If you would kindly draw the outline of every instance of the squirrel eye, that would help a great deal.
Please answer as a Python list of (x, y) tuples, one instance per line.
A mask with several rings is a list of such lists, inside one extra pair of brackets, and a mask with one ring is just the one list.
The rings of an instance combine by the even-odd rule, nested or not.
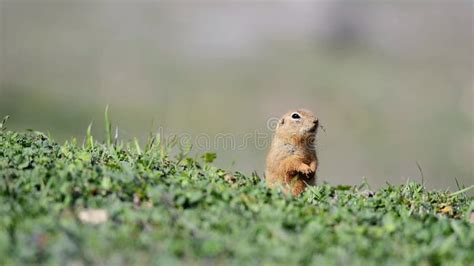
[(293, 113), (291, 117), (294, 119), (300, 119), (301, 118), (299, 114), (297, 113)]

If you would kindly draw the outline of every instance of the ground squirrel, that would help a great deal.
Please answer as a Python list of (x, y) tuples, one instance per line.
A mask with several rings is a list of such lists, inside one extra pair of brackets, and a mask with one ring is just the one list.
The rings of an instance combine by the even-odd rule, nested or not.
[(279, 120), (266, 161), (266, 165), (265, 178), (269, 187), (275, 187), (281, 185), (285, 192), (289, 192), (294, 195), (298, 195), (304, 191), (307, 185), (314, 185), (316, 181), (316, 172), (318, 165), (318, 161), (315, 146), (315, 137), (319, 125), (319, 121), (313, 113), (307, 110), (299, 109), (300, 110), (291, 111), (286, 114)]

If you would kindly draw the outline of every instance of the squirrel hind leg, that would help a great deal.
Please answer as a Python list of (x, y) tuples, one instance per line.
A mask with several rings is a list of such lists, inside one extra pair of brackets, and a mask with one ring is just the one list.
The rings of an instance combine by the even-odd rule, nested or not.
[(297, 178), (292, 185), (291, 190), (293, 196), (297, 196), (304, 192), (307, 186), (303, 179)]
[(305, 181), (305, 177), (304, 179), (301, 174), (295, 173), (287, 173), (284, 182), (287, 187), (288, 185), (288, 192), (290, 192), (293, 196), (297, 196), (303, 192), (304, 192), (307, 186), (307, 181)]

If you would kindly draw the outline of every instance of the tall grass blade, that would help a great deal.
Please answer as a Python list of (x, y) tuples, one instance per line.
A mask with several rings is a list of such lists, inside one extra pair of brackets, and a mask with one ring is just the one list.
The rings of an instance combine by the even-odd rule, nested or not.
[(145, 146), (145, 153), (146, 153), (151, 150), (154, 144), (155, 140), (155, 136), (151, 133), (150, 133)]
[(6, 124), (9, 118), (9, 115), (6, 115), (3, 119), (1, 123), (0, 124), (0, 130), (2, 130), (2, 131), (6, 129)]
[(141, 156), (142, 152), (137, 138), (134, 138), (134, 143), (136, 150), (139, 156), (140, 154)]
[(86, 133), (86, 147), (88, 148), (92, 148), (93, 150), (94, 146), (94, 142), (93, 137), (91, 133), (91, 129), (92, 129), (93, 122), (91, 122), (88, 127)]
[(470, 190), (473, 189), (474, 189), (474, 185), (472, 185), (456, 192), (450, 194), (450, 196), (454, 196), (465, 193)]
[(115, 130), (114, 141), (113, 146), (116, 147), (118, 143), (119, 133), (118, 127), (117, 126)]
[(106, 143), (108, 147), (110, 147), (112, 142), (112, 137), (111, 128), (112, 126), (110, 121), (108, 112), (109, 106), (110, 105), (107, 105), (105, 110), (104, 119), (105, 127)]
[(416, 164), (420, 173), (421, 177), (421, 185), (424, 186), (425, 184), (424, 179), (425, 181), (424, 176), (424, 174), (420, 164), (416, 161)]

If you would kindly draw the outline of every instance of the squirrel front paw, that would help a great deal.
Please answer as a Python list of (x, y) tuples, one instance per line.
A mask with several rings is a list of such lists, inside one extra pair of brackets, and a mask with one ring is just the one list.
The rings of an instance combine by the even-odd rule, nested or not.
[(311, 167), (306, 164), (301, 164), (298, 168), (297, 170), (298, 172), (303, 174), (306, 175), (313, 173), (313, 171)]

